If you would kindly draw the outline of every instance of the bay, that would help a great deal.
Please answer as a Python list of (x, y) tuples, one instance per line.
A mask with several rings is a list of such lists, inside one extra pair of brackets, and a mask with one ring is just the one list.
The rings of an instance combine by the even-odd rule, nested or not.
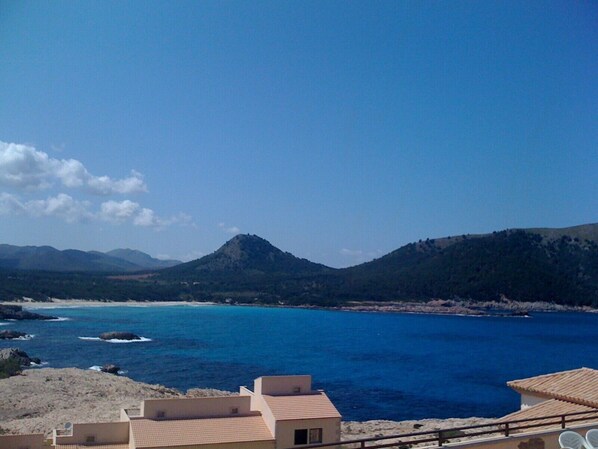
[[(10, 322), (2, 327), (35, 334), (29, 341), (0, 341), (0, 348), (16, 346), (41, 359), (49, 367), (88, 367), (110, 363), (116, 363), (134, 380), (165, 385), (183, 390), (194, 387), (237, 390), (239, 385), (252, 386), (253, 379), (261, 375), (294, 374), (312, 374), (316, 388), (324, 388), (346, 420), (388, 419), (393, 420), (479, 416), (498, 417), (519, 409), (519, 396), (505, 385), (508, 380), (581, 367), (598, 368), (598, 314), (568, 313), (536, 313), (530, 318), (479, 317), (347, 312), (301, 309), (225, 306), (115, 306), (45, 309), (40, 313), (57, 315), (67, 320)], [(133, 332), (152, 341), (119, 344), (89, 339), (112, 330)]]

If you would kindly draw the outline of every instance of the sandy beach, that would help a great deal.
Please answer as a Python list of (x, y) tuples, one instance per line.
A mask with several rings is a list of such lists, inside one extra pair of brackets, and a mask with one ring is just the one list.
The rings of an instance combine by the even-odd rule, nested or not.
[(103, 301), (79, 299), (64, 299), (54, 298), (50, 301), (44, 302), (34, 301), (25, 297), (23, 301), (2, 302), (2, 304), (21, 306), (28, 309), (47, 309), (93, 307), (159, 307), (182, 306), (199, 307), (213, 305), (225, 305), (239, 307), (269, 307), (322, 309), (355, 312), (378, 313), (397, 313), (472, 316), (482, 317), (487, 316), (528, 317), (531, 312), (574, 312), (597, 313), (598, 309), (585, 306), (568, 306), (541, 301), (527, 302), (521, 302), (504, 299), (496, 301), (449, 300), (433, 299), (426, 301), (389, 301), (385, 302), (373, 301), (350, 301), (338, 307), (330, 307), (275, 305), (247, 304), (226, 304), (211, 302), (163, 301)]
[(50, 301), (44, 302), (39, 302), (26, 299), (22, 301), (2, 301), (1, 304), (6, 305), (12, 305), (21, 306), (28, 309), (45, 309), (68, 308), (95, 307), (149, 307), (188, 306), (192, 307), (214, 305), (217, 303), (211, 302), (194, 302), (172, 301), (155, 302), (135, 301), (104, 301), (77, 299), (62, 299), (54, 298)]

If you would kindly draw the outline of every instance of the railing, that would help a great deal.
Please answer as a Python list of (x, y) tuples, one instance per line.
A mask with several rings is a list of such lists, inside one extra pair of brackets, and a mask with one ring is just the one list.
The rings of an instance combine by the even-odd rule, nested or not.
[(585, 421), (598, 420), (598, 410), (589, 411), (514, 420), (498, 420), (493, 423), (443, 429), (432, 431), (428, 431), (349, 440), (333, 443), (323, 443), (297, 446), (303, 449), (327, 448), (360, 449), (375, 449), (386, 448), (407, 449), (421, 445), (436, 446), (440, 447), (454, 439), (458, 441), (486, 435), (502, 435), (507, 437), (516, 432), (536, 428), (565, 428), (567, 424)]

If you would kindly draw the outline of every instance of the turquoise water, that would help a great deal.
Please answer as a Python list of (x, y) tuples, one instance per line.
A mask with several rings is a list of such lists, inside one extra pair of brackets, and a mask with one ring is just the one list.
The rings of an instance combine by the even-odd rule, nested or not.
[[(562, 313), (537, 313), (531, 318), (475, 317), (340, 312), (316, 310), (224, 306), (174, 306), (170, 307), (119, 307), (51, 309), (42, 312), (70, 319), (64, 321), (42, 322), (13, 322), (0, 328), (21, 330), (36, 336), (28, 341), (0, 342), (0, 347), (18, 346), (33, 356), (38, 356), (51, 367), (88, 367), (116, 362), (132, 379), (179, 388), (204, 387), (237, 390), (239, 385), (252, 385), (252, 380), (261, 375), (288, 374), (313, 374), (316, 388), (324, 388), (347, 420), (388, 419), (396, 420), (435, 417), (501, 416), (517, 409), (519, 396), (504, 385), (509, 380), (584, 366), (598, 368), (598, 314)], [(78, 338), (93, 337), (110, 330), (130, 331), (152, 340), (147, 342), (120, 344)]]

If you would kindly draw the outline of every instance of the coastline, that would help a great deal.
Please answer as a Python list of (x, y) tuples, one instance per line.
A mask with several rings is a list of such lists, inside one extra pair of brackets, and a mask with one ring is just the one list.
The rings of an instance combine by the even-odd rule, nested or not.
[(190, 307), (216, 305), (219, 303), (211, 302), (199, 302), (175, 301), (105, 301), (78, 299), (66, 299), (52, 298), (52, 301), (42, 302), (30, 301), (26, 300), (22, 301), (2, 301), (1, 304), (6, 305), (21, 306), (28, 309), (45, 309), (68, 308), (97, 307), (116, 307), (120, 306), (125, 307), (159, 307), (182, 306), (192, 306)]
[(530, 313), (539, 312), (565, 312), (598, 313), (598, 309), (587, 306), (570, 306), (540, 301), (529, 302), (515, 301), (504, 298), (497, 301), (444, 300), (436, 299), (419, 302), (410, 301), (400, 302), (349, 302), (345, 305), (338, 307), (337, 310), (359, 312), (394, 313), (427, 314), (461, 316), (492, 317), (520, 317), (525, 318), (530, 317)]
[(27, 298), (22, 301), (8, 301), (1, 304), (20, 306), (29, 309), (44, 309), (98, 307), (165, 307), (180, 306), (199, 307), (215, 305), (225, 306), (260, 307), (314, 309), (336, 311), (374, 313), (396, 313), (458, 316), (489, 317), (519, 317), (526, 318), (535, 312), (565, 312), (598, 313), (598, 309), (587, 306), (571, 306), (539, 301), (530, 302), (514, 301), (505, 298), (495, 301), (450, 300), (432, 299), (425, 301), (351, 301), (339, 306), (328, 307), (313, 305), (263, 304), (247, 304), (188, 301), (106, 301), (78, 299), (66, 299), (54, 298), (46, 302), (38, 302)]

